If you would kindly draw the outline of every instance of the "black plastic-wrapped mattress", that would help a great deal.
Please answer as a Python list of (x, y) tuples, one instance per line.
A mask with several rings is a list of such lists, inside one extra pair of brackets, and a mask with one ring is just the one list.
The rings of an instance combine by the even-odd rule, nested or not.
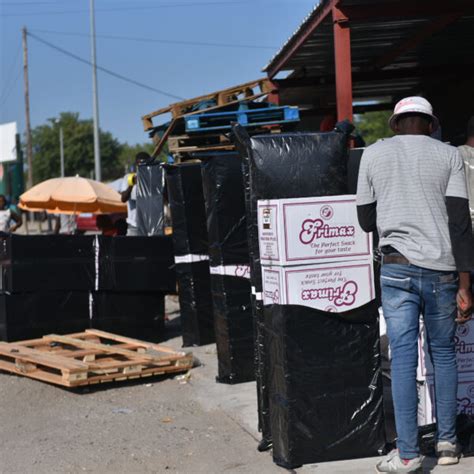
[(153, 162), (139, 165), (137, 170), (136, 203), (137, 228), (139, 236), (152, 236), (164, 234), (164, 174), (161, 162)]
[(245, 203), (241, 162), (236, 153), (213, 153), (202, 157), (202, 178), (207, 217), (212, 292), (218, 361), (218, 382), (233, 384), (255, 380), (254, 353), (254, 335), (251, 305), (251, 291)]
[(0, 293), (0, 340), (11, 341), (39, 338), (47, 334), (55, 333), (64, 334), (84, 331), (90, 327), (89, 308), (89, 293), (73, 291), (39, 291), (28, 293)]
[(51, 291), (61, 290), (70, 291), (88, 291), (94, 288), (96, 273), (94, 257), (94, 236), (61, 235), (27, 236), (11, 234), (0, 234), (0, 290), (10, 292)]
[[(342, 314), (328, 313), (300, 306), (273, 305), (265, 307), (265, 340), (268, 374), (271, 426), (274, 462), (290, 470), (303, 464), (375, 456), (385, 447), (385, 432), (383, 414), (382, 375), (380, 364), (378, 316), (377, 309), (372, 304), (366, 307), (365, 322), (347, 321)], [(362, 308), (356, 311), (361, 315)]]
[(215, 342), (208, 250), (208, 242), (200, 163), (186, 163), (165, 166), (167, 189), (173, 227), (173, 240), (175, 259), (175, 266), (178, 284), (181, 320), (184, 347), (204, 345)]
[(134, 236), (113, 237), (97, 236), (95, 243), (98, 273), (94, 289), (101, 291), (148, 292), (176, 293), (176, 279), (173, 258), (173, 244), (170, 236), (152, 236), (148, 237)]
[[(295, 410), (307, 409), (310, 403), (315, 405), (315, 410), (333, 410), (329, 402), (332, 396), (331, 391), (309, 397), (299, 388), (297, 377), (302, 375), (309, 376), (314, 368), (314, 362), (320, 358), (318, 344), (307, 345), (306, 334), (317, 334), (323, 329), (320, 316), (329, 314), (298, 306), (269, 306), (264, 308), (261, 299), (262, 288), (261, 269), (258, 241), (257, 200), (339, 195), (348, 194), (347, 160), (348, 156), (347, 135), (338, 132), (322, 133), (299, 133), (255, 136), (250, 138), (242, 128), (237, 126), (233, 130), (234, 138), (242, 158), (245, 179), (252, 283), (256, 301), (254, 308), (256, 323), (256, 345), (257, 381), (259, 400), (259, 418), (264, 443), (274, 439), (274, 460), (283, 467), (293, 467), (306, 463), (348, 457), (352, 455), (337, 450), (337, 442), (334, 449), (310, 449), (301, 436), (302, 432), (307, 440), (317, 440), (320, 435), (317, 421), (301, 426), (298, 417), (293, 416)], [(382, 418), (382, 386), (377, 382), (371, 396), (378, 402), (370, 406), (376, 413), (366, 411), (365, 415), (373, 425), (370, 429), (361, 430), (356, 444), (365, 446), (364, 451), (365, 455), (374, 454), (384, 445), (385, 439)], [(348, 321), (338, 319), (329, 333), (317, 337), (327, 338), (326, 343), (331, 346), (350, 345), (350, 340), (340, 340), (340, 334), (352, 335)], [(364, 353), (364, 370), (368, 373), (376, 366), (373, 376), (379, 377), (378, 337), (374, 336), (371, 350)], [(348, 428), (353, 414), (348, 410), (341, 413), (349, 418), (325, 426), (327, 439), (336, 439), (339, 427)], [(346, 390), (338, 400), (351, 408), (358, 399), (353, 399), (351, 390)], [(378, 336), (378, 323), (373, 321), (368, 325), (359, 326)], [(346, 379), (347, 372), (341, 372), (340, 384), (351, 384), (353, 379)], [(309, 356), (298, 360), (300, 367), (293, 363), (293, 357), (304, 352)], [(366, 309), (367, 313), (375, 315), (377, 305), (371, 302)], [(297, 443), (307, 446), (304, 450), (294, 449)], [(286, 403), (289, 411), (279, 409)], [(293, 355), (288, 352), (288, 347), (297, 352)], [(287, 367), (283, 373), (280, 366)], [(336, 371), (331, 377), (338, 377)]]
[(163, 333), (164, 327), (165, 305), (165, 298), (162, 293), (142, 292), (93, 292), (91, 295), (92, 301), (90, 326), (94, 328), (130, 337), (148, 340), (155, 340)]

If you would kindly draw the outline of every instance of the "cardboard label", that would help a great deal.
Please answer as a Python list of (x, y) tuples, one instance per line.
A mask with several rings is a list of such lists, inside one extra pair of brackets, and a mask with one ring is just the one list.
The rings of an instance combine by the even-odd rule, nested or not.
[(330, 262), (337, 261), (358, 260), (371, 257), (372, 253), (372, 235), (364, 232), (358, 223), (355, 196), (351, 195), (339, 196), (274, 200), (259, 200), (258, 205), (258, 219), (260, 255), (262, 264), (281, 265), (289, 265)]
[[(458, 370), (459, 375), (471, 374), (474, 380), (474, 319), (466, 323), (461, 325), (457, 325), (455, 337), (455, 345)], [(418, 373), (420, 381), (426, 378), (434, 376), (434, 369), (428, 349), (428, 345), (426, 335), (426, 329), (423, 323), (420, 323), (419, 352), (419, 366)]]
[(342, 312), (362, 306), (375, 298), (372, 260), (358, 262), (336, 263), (329, 265), (309, 265), (290, 267), (262, 267), (263, 289), (263, 297), (264, 305), (278, 304), (299, 305), (329, 312)]
[[(435, 390), (434, 379), (430, 377), (424, 382), (418, 382), (418, 425), (427, 425), (436, 422), (436, 413)], [(465, 378), (461, 376), (458, 382), (457, 401), (457, 414), (474, 415), (474, 376)]]

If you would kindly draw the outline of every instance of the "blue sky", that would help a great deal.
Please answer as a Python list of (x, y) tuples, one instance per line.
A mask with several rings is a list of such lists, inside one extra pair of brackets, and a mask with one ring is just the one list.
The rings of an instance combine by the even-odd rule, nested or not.
[[(294, 31), (317, 2), (312, 0), (96, 0), (97, 64), (150, 86), (184, 98), (192, 97), (261, 77), (261, 69)], [(21, 47), (21, 27), (25, 26), (39, 37), (85, 59), (90, 59), (90, 44), (87, 36), (76, 36), (71, 33), (88, 34), (89, 30), (88, 0), (0, 0), (0, 123), (18, 121), (20, 131), (24, 132), (24, 113)], [(29, 37), (30, 91), (32, 127), (38, 125), (64, 111), (78, 111), (83, 119), (92, 116), (92, 83), (90, 67), (44, 45)], [(100, 124), (102, 129), (110, 131), (120, 140), (132, 143), (141, 143), (149, 140), (141, 127), (140, 116), (177, 100), (118, 80), (99, 71)], [(199, 43), (248, 45), (253, 47), (222, 47), (101, 38), (101, 35)], [(50, 32), (70, 33), (65, 35)]]

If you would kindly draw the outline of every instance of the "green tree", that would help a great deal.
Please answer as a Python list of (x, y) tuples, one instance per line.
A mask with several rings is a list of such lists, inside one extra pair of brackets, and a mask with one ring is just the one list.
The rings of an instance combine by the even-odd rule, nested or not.
[(356, 116), (355, 124), (365, 141), (367, 145), (373, 144), (379, 139), (393, 136), (393, 133), (388, 125), (388, 121), (391, 115), (391, 111), (377, 111), (373, 112), (368, 112)]
[[(90, 177), (94, 169), (93, 132), (92, 120), (80, 120), (78, 113), (66, 112), (61, 114), (59, 120), (49, 119), (47, 124), (38, 126), (32, 130), (33, 154), (33, 175), (35, 183), (54, 177), (60, 176), (59, 128), (63, 127), (64, 140), (65, 174), (69, 176), (79, 175), (85, 177)], [(100, 131), (100, 139), (102, 174), (102, 179), (106, 181), (116, 179), (123, 175), (123, 167), (120, 162), (119, 157), (122, 150), (122, 144), (108, 132)]]

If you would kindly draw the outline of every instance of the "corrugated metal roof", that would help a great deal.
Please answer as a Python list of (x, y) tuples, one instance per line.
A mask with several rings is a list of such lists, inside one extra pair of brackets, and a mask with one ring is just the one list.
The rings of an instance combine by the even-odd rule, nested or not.
[[(395, 2), (391, 0), (340, 0), (339, 5), (344, 8), (349, 7), (357, 7), (355, 11), (368, 12), (367, 17), (360, 13), (356, 19), (350, 19), (354, 100), (374, 97), (380, 95), (395, 97), (407, 93), (413, 93), (422, 82), (422, 78), (430, 74), (446, 74), (466, 63), (474, 66), (472, 58), (472, 46), (474, 42), (474, 1), (453, 0), (442, 2), (435, 0), (429, 3), (433, 8), (411, 16), (403, 11), (404, 7), (412, 9), (423, 3), (406, 0)], [(314, 78), (313, 85), (334, 83), (334, 48), (332, 15), (328, 15), (296, 50), (292, 51), (304, 35), (308, 35), (308, 31), (323, 10), (328, 8), (333, 0), (322, 0), (311, 12), (297, 30), (265, 68), (267, 72), (290, 71), (290, 78)], [(455, 16), (451, 24), (444, 25), (432, 34), (428, 34), (416, 46), (408, 47), (392, 59), (387, 54), (397, 49), (401, 45), (415, 39), (420, 32), (429, 31), (434, 23), (444, 21), (453, 11), (460, 16)], [(370, 5), (379, 10), (385, 6), (400, 8), (400, 16), (392, 14), (386, 17), (378, 17), (370, 12)], [(464, 7), (470, 3), (470, 8), (461, 9), (460, 5)], [(388, 63), (379, 63), (386, 58)], [(442, 14), (442, 8), (446, 8), (446, 13)]]

